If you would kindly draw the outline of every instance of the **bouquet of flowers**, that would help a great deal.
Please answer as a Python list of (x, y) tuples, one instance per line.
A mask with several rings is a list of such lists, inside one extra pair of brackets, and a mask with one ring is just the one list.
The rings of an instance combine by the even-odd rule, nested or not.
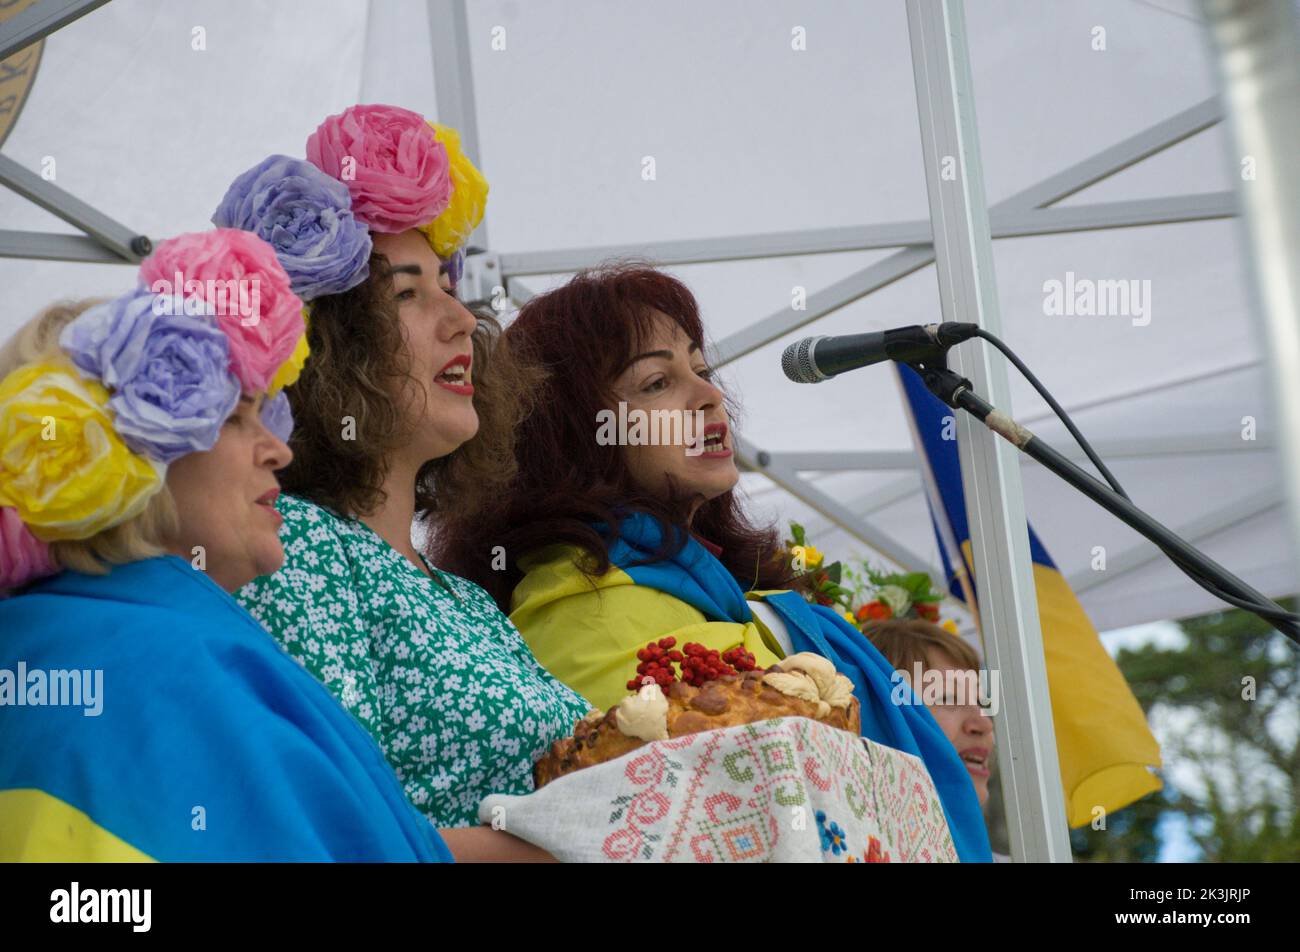
[(866, 622), (898, 618), (919, 618), (936, 624), (957, 635), (957, 624), (950, 619), (940, 622), (939, 606), (945, 596), (942, 592), (933, 590), (930, 576), (925, 572), (887, 573), (877, 570), (864, 559), (851, 566), (838, 561), (824, 566), (824, 555), (808, 542), (805, 529), (798, 523), (790, 522), (791, 537), (785, 541), (791, 565), (808, 583), (804, 594), (809, 601), (829, 607), (860, 630)]

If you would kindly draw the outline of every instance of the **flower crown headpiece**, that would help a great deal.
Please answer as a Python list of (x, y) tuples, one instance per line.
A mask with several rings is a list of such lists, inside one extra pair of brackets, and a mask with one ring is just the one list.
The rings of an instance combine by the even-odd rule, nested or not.
[(808, 578), (809, 584), (806, 598), (810, 601), (830, 608), (851, 624), (860, 627), (869, 622), (898, 618), (917, 618), (937, 624), (953, 635), (959, 634), (957, 624), (950, 619), (939, 622), (939, 606), (945, 595), (932, 589), (930, 576), (923, 572), (884, 574), (863, 561), (854, 569), (836, 561), (826, 567), (823, 554), (807, 541), (805, 529), (797, 523), (790, 522), (791, 538), (786, 540), (786, 551), (795, 572)]
[[(936, 624), (940, 624), (939, 607), (944, 594), (932, 590), (930, 576), (924, 572), (881, 574), (869, 566), (865, 567), (869, 584), (864, 586), (868, 599), (857, 609), (856, 617), (859, 623), (879, 620), (917, 618)], [(953, 634), (957, 634), (955, 623), (947, 622), (943, 626)]]
[(179, 457), (212, 449), (242, 393), (270, 395), (261, 408), (262, 420), (280, 439), (287, 440), (294, 424), (282, 389), (295, 381), (307, 356), (302, 306), (272, 248), (255, 235), (229, 228), (182, 235), (164, 242), (141, 266), (137, 288), (86, 310), (64, 327), (59, 338), (62, 355), (17, 367), (0, 384), (0, 592), (58, 571), (47, 543), (88, 538), (137, 516), (163, 484), (168, 464)]
[(271, 245), (290, 279), (292, 290), (305, 302), (352, 289), (368, 278), (372, 233), (395, 234), (414, 228), (422, 231), (437, 256), (445, 263), (454, 286), (463, 269), (463, 247), (483, 217), (489, 184), (464, 154), (457, 130), (427, 121), (416, 112), (388, 105), (356, 105), (325, 119), (305, 143), (305, 160), (273, 154), (236, 178), (211, 217), (214, 225), (251, 231)]

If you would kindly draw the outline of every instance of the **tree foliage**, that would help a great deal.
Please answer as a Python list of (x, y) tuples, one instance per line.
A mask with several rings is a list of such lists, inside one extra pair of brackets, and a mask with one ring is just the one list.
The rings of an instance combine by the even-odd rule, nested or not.
[[(1109, 817), (1104, 832), (1085, 828), (1071, 834), (1076, 859), (1098, 861), (1154, 861), (1159, 851), (1158, 827), (1175, 813), (1186, 817), (1188, 831), (1206, 862), (1271, 862), (1300, 860), (1300, 649), (1252, 614), (1233, 609), (1179, 622), (1187, 643), (1173, 648), (1150, 644), (1118, 652), (1117, 661), (1157, 735), (1163, 750), (1165, 789)], [(1295, 599), (1283, 603), (1294, 612)]]

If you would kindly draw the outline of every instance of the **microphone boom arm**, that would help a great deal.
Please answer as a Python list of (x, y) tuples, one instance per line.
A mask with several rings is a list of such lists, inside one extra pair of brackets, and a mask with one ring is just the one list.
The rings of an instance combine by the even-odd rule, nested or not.
[(1123, 496), (1076, 465), (1025, 427), (974, 393), (972, 382), (947, 368), (944, 356), (934, 361), (908, 362), (933, 394), (951, 408), (964, 410), (977, 418), (991, 430), (1081, 492), (1152, 542), (1182, 570), (1217, 597), (1253, 613), (1300, 646), (1300, 625), (1294, 616), (1205, 555), (1181, 537), (1148, 515)]

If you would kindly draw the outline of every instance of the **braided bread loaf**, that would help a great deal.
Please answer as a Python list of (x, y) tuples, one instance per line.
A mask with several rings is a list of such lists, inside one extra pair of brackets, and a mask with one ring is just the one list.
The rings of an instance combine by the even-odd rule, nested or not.
[(618, 758), (648, 742), (783, 717), (807, 717), (857, 734), (861, 731), (859, 701), (851, 694), (851, 683), (819, 655), (796, 655), (767, 670), (757, 669), (707, 682), (698, 687), (679, 681), (672, 683), (665, 694), (657, 684), (647, 684), (641, 691), (605, 712), (594, 711), (576, 725), (574, 735), (559, 741), (533, 766), (536, 788), (576, 770)]

